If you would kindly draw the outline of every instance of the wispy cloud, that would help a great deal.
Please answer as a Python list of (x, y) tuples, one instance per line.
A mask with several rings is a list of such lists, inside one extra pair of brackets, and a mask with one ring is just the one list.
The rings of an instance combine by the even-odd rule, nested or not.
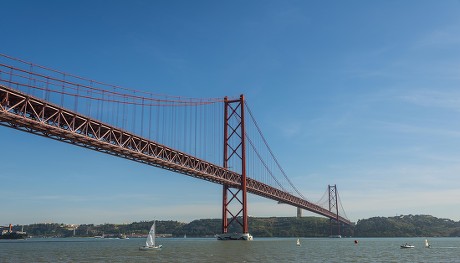
[(130, 194), (121, 194), (99, 195), (32, 195), (24, 198), (35, 200), (41, 200), (46, 201), (53, 200), (63, 202), (96, 202), (105, 201), (128, 200), (149, 200), (153, 201), (159, 198), (156, 194), (145, 194), (134, 193)]
[(303, 129), (304, 124), (302, 120), (291, 120), (293, 119), (289, 120), (281, 121), (282, 123), (283, 124), (279, 125), (279, 130), (280, 128), (282, 134), (286, 137), (290, 137), (289, 138), (298, 136), (298, 135), (304, 131), (304, 127)]
[(458, 46), (460, 43), (460, 31), (458, 25), (454, 25), (456, 26), (451, 26), (443, 28), (439, 28), (429, 33), (417, 41), (413, 48), (425, 48), (429, 47), (432, 48), (434, 47), (439, 48), (449, 46)]
[(376, 120), (374, 121), (380, 129), (391, 132), (395, 133), (418, 134), (422, 134), (436, 136), (443, 136), (456, 137), (454, 138), (460, 137), (460, 131), (436, 128), (434, 128), (427, 126), (420, 126), (404, 123), (390, 122)]
[(434, 89), (418, 89), (405, 94), (399, 97), (402, 101), (416, 105), (426, 107), (440, 108), (453, 110), (460, 111), (460, 91), (456, 90), (450, 90), (442, 89), (444, 90)]

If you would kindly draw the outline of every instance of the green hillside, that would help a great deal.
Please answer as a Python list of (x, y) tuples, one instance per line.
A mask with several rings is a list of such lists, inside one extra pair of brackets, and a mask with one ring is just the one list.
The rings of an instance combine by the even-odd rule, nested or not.
[[(434, 236), (445, 237), (455, 237), (460, 236), (460, 223), (449, 219), (444, 219), (426, 215), (403, 215), (392, 217), (376, 217), (360, 220), (353, 226), (341, 227), (341, 236), (370, 237), (430, 237)], [(328, 219), (319, 217), (274, 217), (264, 218), (250, 217), (248, 221), (250, 233), (255, 237), (326, 237), (331, 235), (331, 227)], [(114, 237), (123, 234), (130, 236), (141, 236), (147, 234), (153, 221), (142, 221), (129, 224), (105, 224), (99, 225), (83, 224), (76, 227), (63, 224), (34, 224), (22, 226), (15, 226), (14, 230), (24, 229), (28, 234), (37, 237), (68, 237), (75, 236), (84, 237), (102, 235)], [(211, 237), (221, 232), (221, 219), (200, 219), (187, 223), (183, 223), (175, 221), (157, 221), (157, 233), (172, 237), (207, 237)], [(237, 224), (232, 224), (228, 232), (241, 232), (241, 227)], [(333, 234), (336, 234), (337, 226), (333, 226)]]
[(354, 231), (354, 235), (358, 237), (423, 237), (427, 236), (442, 237), (455, 237), (460, 236), (460, 223), (449, 219), (444, 219), (438, 218), (428, 215), (400, 215), (402, 216), (388, 217), (375, 217), (367, 219), (359, 220), (356, 225)]

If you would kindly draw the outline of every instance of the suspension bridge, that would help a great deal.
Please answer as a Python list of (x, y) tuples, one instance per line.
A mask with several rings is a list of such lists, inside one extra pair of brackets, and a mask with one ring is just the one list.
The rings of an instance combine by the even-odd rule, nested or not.
[(0, 54), (0, 125), (8, 127), (138, 162), (222, 185), (222, 233), (227, 234), (230, 225), (236, 224), (241, 227), (244, 240), (249, 237), (247, 205), (247, 193), (254, 194), (318, 214), (328, 218), (340, 225), (352, 225), (351, 221), (347, 218), (339, 199), (336, 186), (329, 185), (327, 193), (327, 204), (310, 201), (303, 196), (286, 174), (268, 144), (244, 96), (219, 98), (190, 98), (151, 93), (108, 84), (66, 73), (5, 55)]

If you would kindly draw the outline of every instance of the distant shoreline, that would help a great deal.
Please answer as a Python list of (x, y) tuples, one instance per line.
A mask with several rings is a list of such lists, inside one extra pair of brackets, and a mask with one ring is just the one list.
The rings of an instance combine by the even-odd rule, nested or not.
[[(449, 219), (438, 218), (428, 215), (402, 215), (393, 217), (375, 217), (360, 220), (353, 226), (340, 226), (340, 234), (344, 237), (456, 237), (460, 236), (460, 223)], [(22, 229), (32, 236), (49, 237), (86, 237), (103, 236), (115, 238), (120, 235), (125, 235), (129, 237), (145, 237), (148, 231), (152, 221), (143, 221), (127, 224), (104, 224), (96, 225), (92, 224), (70, 225), (54, 223), (33, 224), (20, 226), (16, 224), (12, 229), (18, 231)], [(293, 217), (249, 217), (249, 231), (253, 236), (262, 237), (326, 237), (339, 234), (331, 232), (330, 219), (312, 216), (299, 218)], [(221, 219), (199, 219), (188, 223), (169, 220), (165, 221), (157, 220), (157, 233), (166, 237), (212, 237), (221, 232)], [(229, 232), (240, 232), (241, 228), (237, 225), (232, 225)], [(332, 231), (337, 231), (333, 224)]]

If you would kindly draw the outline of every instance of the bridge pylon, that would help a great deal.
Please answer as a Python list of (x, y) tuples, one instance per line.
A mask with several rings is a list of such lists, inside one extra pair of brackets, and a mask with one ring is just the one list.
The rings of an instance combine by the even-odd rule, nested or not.
[[(253, 237), (249, 234), (248, 227), (247, 200), (246, 154), (245, 135), (244, 102), (244, 97), (242, 94), (239, 99), (233, 100), (229, 100), (226, 96), (224, 99), (224, 140), (223, 167), (226, 169), (230, 169), (241, 174), (240, 186), (236, 187), (232, 187), (225, 184), (223, 185), (222, 214), (222, 239), (244, 239), (249, 240)], [(242, 235), (235, 236), (227, 233), (231, 224), (239, 224), (242, 229)]]
[[(328, 185), (329, 201), (329, 210), (330, 212), (334, 212), (336, 214), (336, 218), (334, 219), (330, 218), (330, 236), (340, 236), (340, 224), (339, 217), (338, 204), (337, 189), (336, 185)], [(337, 226), (337, 231), (335, 234), (333, 230), (334, 222)]]

